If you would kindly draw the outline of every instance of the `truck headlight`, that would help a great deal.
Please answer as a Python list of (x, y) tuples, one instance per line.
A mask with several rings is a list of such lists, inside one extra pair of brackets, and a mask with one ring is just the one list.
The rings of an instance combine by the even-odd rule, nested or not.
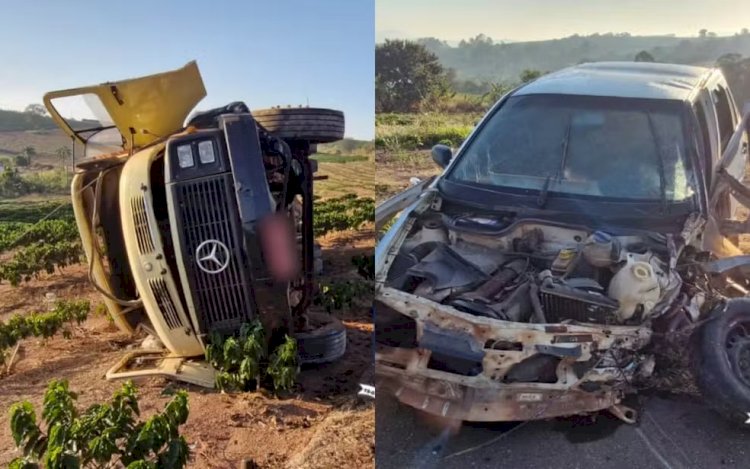
[(198, 147), (199, 159), (202, 164), (212, 163), (216, 161), (214, 150), (213, 142), (210, 140), (205, 140), (198, 143)]
[(177, 147), (177, 154), (179, 167), (184, 169), (185, 168), (193, 167), (195, 163), (194, 164), (194, 159), (191, 144), (181, 145)]

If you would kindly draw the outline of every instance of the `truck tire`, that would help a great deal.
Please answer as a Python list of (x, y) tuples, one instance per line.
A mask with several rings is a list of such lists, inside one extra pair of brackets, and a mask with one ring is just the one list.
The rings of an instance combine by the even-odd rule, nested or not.
[(345, 121), (343, 112), (337, 110), (318, 108), (303, 108), (276, 108), (256, 110), (251, 111), (253, 118), (270, 133), (282, 139), (297, 140), (303, 140), (313, 143), (327, 143), (340, 140), (344, 137)]
[(295, 333), (294, 336), (297, 341), (298, 357), (301, 364), (317, 364), (331, 362), (337, 360), (345, 353), (347, 340), (346, 330), (342, 322), (330, 315), (321, 313), (309, 313), (310, 323), (315, 326), (312, 330)]
[(750, 425), (746, 425), (750, 408), (750, 298), (731, 299), (719, 310), (712, 313), (713, 317), (701, 326), (692, 336), (691, 360), (696, 383), (708, 405), (729, 421), (750, 430)]

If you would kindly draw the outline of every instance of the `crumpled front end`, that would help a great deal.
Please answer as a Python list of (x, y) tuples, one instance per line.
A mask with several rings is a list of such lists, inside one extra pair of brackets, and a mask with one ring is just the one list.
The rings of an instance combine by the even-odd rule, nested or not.
[(652, 338), (651, 320), (671, 310), (684, 282), (671, 265), (675, 253), (669, 237), (655, 233), (622, 230), (609, 232), (580, 224), (505, 214), (468, 212), (442, 203), (434, 191), (429, 191), (397, 220), (381, 241), (376, 252), (375, 322), (377, 343), (376, 368), (380, 388), (393, 393), (401, 402), (435, 415), (469, 421), (502, 421), (531, 420), (610, 409), (623, 420), (634, 421), (635, 412), (619, 405), (621, 399), (654, 371), (654, 357), (643, 350)]
[(649, 372), (653, 364), (649, 356), (638, 352), (650, 341), (651, 333), (648, 327), (551, 324), (522, 324), (477, 317), (395, 289), (384, 288), (376, 298), (376, 332), (379, 350), (376, 354), (376, 370), (380, 380), (378, 386), (389, 390), (403, 403), (441, 417), (471, 421), (507, 421), (530, 420), (597, 411), (615, 406), (628, 388), (628, 383)]

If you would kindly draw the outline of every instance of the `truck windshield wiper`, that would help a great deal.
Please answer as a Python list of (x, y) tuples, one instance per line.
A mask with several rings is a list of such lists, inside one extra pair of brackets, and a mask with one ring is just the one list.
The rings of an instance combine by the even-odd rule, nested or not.
[(657, 162), (659, 175), (660, 191), (660, 198), (663, 212), (667, 211), (666, 182), (664, 158), (661, 145), (651, 114), (651, 113), (646, 112), (650, 131), (655, 142), (657, 153)]

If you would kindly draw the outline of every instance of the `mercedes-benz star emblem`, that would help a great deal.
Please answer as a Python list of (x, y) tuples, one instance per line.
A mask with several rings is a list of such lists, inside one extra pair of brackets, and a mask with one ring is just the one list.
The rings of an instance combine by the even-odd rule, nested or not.
[(209, 274), (218, 274), (228, 267), (230, 260), (230, 255), (228, 247), (223, 243), (215, 239), (211, 239), (202, 242), (196, 249), (196, 263), (201, 270)]

